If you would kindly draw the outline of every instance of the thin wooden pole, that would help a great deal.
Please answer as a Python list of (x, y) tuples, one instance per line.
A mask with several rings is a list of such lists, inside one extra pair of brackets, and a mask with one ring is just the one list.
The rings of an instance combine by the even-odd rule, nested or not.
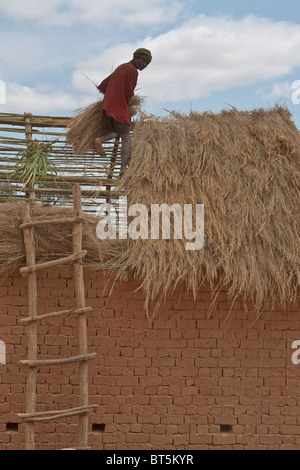
[(79, 221), (75, 218), (62, 218), (60, 219), (52, 219), (46, 220), (34, 221), (30, 223), (25, 225), (21, 225), (20, 228), (21, 229), (32, 226), (32, 227), (36, 227), (48, 225), (58, 225), (70, 223), (75, 223), (73, 222)]
[[(26, 125), (25, 128), (26, 139), (27, 145), (28, 147), (32, 142), (32, 134), (33, 136), (32, 130), (32, 126), (31, 122), (32, 114), (30, 113), (24, 113)], [(28, 189), (26, 188), (25, 198), (29, 198), (29, 200), (35, 200), (35, 194), (34, 187), (30, 186)]]
[(40, 315), (36, 317), (25, 318), (20, 320), (20, 323), (30, 323), (44, 320), (45, 319), (63, 316), (72, 315), (78, 315), (83, 313), (92, 311), (92, 307), (87, 307), (84, 309), (73, 309), (56, 312), (53, 312), (48, 314)]
[(70, 364), (77, 363), (90, 360), (91, 359), (93, 359), (97, 357), (97, 353), (92, 353), (88, 354), (79, 356), (75, 356), (68, 358), (44, 360), (28, 360), (20, 361), (21, 364), (26, 365), (33, 368), (37, 367), (48, 366), (57, 366)]
[[(26, 406), (26, 413), (35, 413), (36, 407), (36, 395), (37, 373), (37, 368), (30, 368), (28, 372), (27, 381)], [(37, 316), (37, 277), (36, 272), (28, 274), (28, 305), (29, 317), (33, 318)], [(35, 255), (33, 233), (33, 228), (24, 228), (24, 241), (26, 253), (27, 265), (35, 265)], [(37, 325), (35, 322), (28, 325), (28, 359), (32, 361), (37, 359)], [(25, 450), (35, 450), (35, 440), (34, 423), (27, 422), (29, 423), (25, 423)], [(22, 220), (25, 224), (31, 222), (29, 205), (26, 202), (23, 206)]]
[[(112, 155), (111, 160), (109, 171), (107, 176), (107, 180), (108, 180), (112, 179), (117, 157), (119, 146), (120, 141), (120, 137), (117, 137), (115, 140), (113, 151)], [(107, 185), (106, 188), (107, 192), (111, 190), (111, 185)], [(111, 198), (107, 198), (105, 202), (109, 203), (111, 202)]]
[(55, 260), (26, 267), (20, 269), (22, 276), (24, 275), (28, 275), (28, 273), (30, 273), (53, 267), (64, 264), (69, 264), (77, 260), (81, 260), (87, 255), (87, 251), (86, 250), (82, 250), (82, 251), (73, 255)]
[(25, 129), (27, 144), (30, 144), (32, 141), (32, 129), (31, 120), (32, 114), (30, 113), (25, 113), (24, 116), (25, 116), (25, 120), (26, 124)]
[(84, 413), (89, 412), (89, 411), (98, 407), (98, 405), (89, 405), (91, 406), (79, 408), (81, 407), (65, 410), (59, 410), (44, 412), (29, 414), (19, 414), (17, 415), (25, 421), (48, 421), (64, 417), (74, 416), (77, 414), (81, 414), (83, 411)]
[[(76, 308), (81, 309), (85, 308), (85, 299), (84, 276), (82, 261), (79, 260), (74, 262), (74, 280), (75, 286)], [(79, 407), (84, 407), (88, 406), (88, 362), (83, 362), (79, 364)], [(88, 355), (87, 332), (87, 318), (85, 312), (79, 316), (78, 322), (79, 336), (79, 355)], [(78, 442), (78, 447), (83, 448), (88, 446), (88, 434), (89, 414), (80, 416), (79, 417)], [(82, 251), (82, 222), (79, 221), (73, 224), (73, 249), (74, 253)], [(82, 204), (81, 199), (81, 189), (78, 184), (74, 186), (73, 195), (74, 203), (74, 217), (81, 217)]]

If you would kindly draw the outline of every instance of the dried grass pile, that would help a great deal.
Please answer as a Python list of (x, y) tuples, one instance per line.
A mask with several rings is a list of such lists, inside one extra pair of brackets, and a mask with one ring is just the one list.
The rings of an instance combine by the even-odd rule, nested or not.
[[(87, 152), (94, 149), (94, 143), (96, 138), (104, 135), (107, 131), (103, 114), (101, 110), (101, 99), (99, 101), (79, 110), (74, 118), (70, 119), (69, 128), (66, 134), (67, 142), (72, 145), (74, 154), (79, 155), (83, 155)], [(140, 96), (136, 95), (131, 98), (130, 105), (130, 110), (131, 116), (135, 116), (140, 110), (142, 99)]]
[[(0, 272), (4, 274), (11, 272), (21, 266), (26, 264), (25, 250), (23, 236), (23, 232), (20, 228), (22, 221), (22, 202), (0, 203)], [(72, 242), (72, 225), (45, 226), (35, 227), (34, 231), (34, 235), (36, 250), (36, 258), (39, 263), (54, 258), (66, 256), (73, 253)], [(83, 231), (83, 249), (88, 251), (87, 261), (99, 262), (98, 240), (96, 234), (96, 223), (95, 218), (87, 214), (84, 214)], [(72, 216), (72, 209), (60, 208), (53, 206), (45, 206), (42, 204), (36, 204), (30, 208), (32, 220), (42, 220), (63, 218)]]
[(129, 205), (136, 203), (145, 204), (150, 210), (151, 204), (205, 204), (205, 240), (203, 249), (196, 251), (185, 251), (185, 240), (127, 240), (125, 245), (121, 242), (111, 242), (111, 247), (114, 251), (119, 243), (119, 253), (114, 262), (123, 266), (122, 270), (129, 270), (135, 272), (146, 295), (147, 303), (160, 301), (182, 281), (196, 294), (202, 283), (209, 282), (214, 287), (218, 279), (218, 289), (228, 289), (232, 300), (242, 294), (244, 299), (253, 301), (257, 311), (268, 302), (292, 302), (296, 300), (300, 282), (300, 135), (287, 108), (278, 107), (269, 110), (239, 111), (234, 109), (217, 114), (207, 113), (201, 114), (193, 112), (189, 115), (173, 114), (165, 118), (141, 121), (135, 125), (131, 162), (121, 183), (127, 190)]

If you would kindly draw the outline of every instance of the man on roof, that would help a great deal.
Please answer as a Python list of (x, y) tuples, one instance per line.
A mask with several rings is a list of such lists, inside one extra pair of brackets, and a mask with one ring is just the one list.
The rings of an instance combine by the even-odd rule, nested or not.
[(147, 49), (141, 48), (134, 51), (133, 59), (129, 62), (121, 65), (98, 86), (98, 90), (104, 94), (101, 108), (104, 113), (106, 126), (108, 133), (100, 137), (95, 139), (95, 149), (98, 154), (105, 155), (105, 151), (102, 145), (102, 143), (120, 136), (122, 142), (121, 155), (121, 174), (126, 168), (130, 159), (131, 147), (131, 137), (130, 133), (131, 125), (131, 117), (129, 109), (129, 102), (131, 97), (134, 96), (134, 91), (137, 84), (138, 74), (138, 70), (144, 70), (150, 63), (152, 59), (151, 52)]

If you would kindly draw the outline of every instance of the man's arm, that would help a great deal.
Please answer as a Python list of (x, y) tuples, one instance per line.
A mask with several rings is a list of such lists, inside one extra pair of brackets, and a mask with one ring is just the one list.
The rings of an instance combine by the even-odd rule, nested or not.
[(103, 80), (99, 86), (97, 87), (100, 92), (104, 94), (105, 94), (111, 77), (111, 74), (110, 76)]
[(130, 71), (131, 72), (127, 74), (124, 80), (124, 89), (126, 97), (127, 102), (129, 102), (130, 99), (133, 95), (134, 97), (134, 91), (136, 87), (138, 78), (138, 74), (137, 70), (132, 68)]

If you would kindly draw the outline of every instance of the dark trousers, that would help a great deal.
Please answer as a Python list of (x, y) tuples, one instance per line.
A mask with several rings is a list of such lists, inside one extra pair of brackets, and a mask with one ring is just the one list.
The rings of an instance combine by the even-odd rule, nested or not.
[(104, 112), (105, 122), (107, 133), (103, 136), (100, 137), (101, 142), (107, 141), (120, 136), (122, 142), (121, 155), (121, 171), (124, 171), (129, 163), (131, 151), (131, 143), (130, 126), (126, 123), (121, 123), (116, 121), (111, 117), (107, 116)]

